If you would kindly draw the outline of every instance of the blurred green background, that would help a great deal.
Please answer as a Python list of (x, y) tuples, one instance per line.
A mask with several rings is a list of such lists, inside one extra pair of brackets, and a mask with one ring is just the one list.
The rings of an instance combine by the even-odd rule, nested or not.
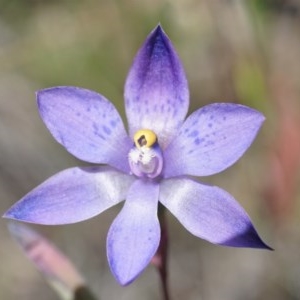
[[(184, 64), (190, 85), (191, 111), (211, 102), (232, 102), (241, 103), (258, 109), (266, 115), (267, 119), (256, 141), (243, 158), (230, 169), (219, 175), (201, 180), (218, 185), (232, 193), (248, 212), (263, 239), (274, 248), (275, 252), (218, 247), (191, 236), (172, 216), (168, 216), (170, 232), (170, 283), (172, 299), (225, 300), (300, 299), (300, 243), (299, 176), (300, 152), (300, 0), (212, 0), (137, 1), (55, 0), (0, 0), (0, 207), (2, 214), (15, 202), (31, 189), (56, 172), (71, 166), (85, 165), (71, 156), (51, 137), (39, 117), (35, 101), (35, 90), (58, 85), (73, 85), (92, 89), (103, 94), (114, 103), (124, 117), (123, 85), (134, 55), (148, 34), (159, 22), (172, 40)], [(137, 299), (150, 300), (161, 299), (159, 279), (153, 267), (149, 266), (139, 279), (125, 289), (117, 285), (108, 268), (105, 251), (105, 241), (108, 228), (121, 206), (118, 206), (91, 220), (73, 225), (52, 227), (40, 226), (34, 227), (53, 241), (69, 256), (84, 275), (92, 290), (103, 299)], [(0, 299), (49, 300), (58, 298), (11, 239), (6, 228), (6, 220), (0, 220)]]

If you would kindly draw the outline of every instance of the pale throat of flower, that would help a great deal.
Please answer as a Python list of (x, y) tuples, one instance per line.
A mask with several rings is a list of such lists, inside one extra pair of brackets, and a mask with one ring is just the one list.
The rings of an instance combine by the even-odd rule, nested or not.
[(154, 178), (160, 175), (163, 167), (163, 158), (161, 149), (158, 143), (157, 135), (151, 130), (147, 129), (141, 129), (136, 132), (134, 136), (134, 144), (133, 148), (129, 152), (128, 156), (131, 173), (139, 177)]

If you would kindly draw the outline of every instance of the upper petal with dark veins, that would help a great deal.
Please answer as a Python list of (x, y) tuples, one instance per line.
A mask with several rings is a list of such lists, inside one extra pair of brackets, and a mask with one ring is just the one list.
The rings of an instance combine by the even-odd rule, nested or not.
[(160, 26), (152, 31), (136, 56), (127, 78), (125, 86), (125, 105), (129, 128), (130, 136), (133, 136), (136, 131), (140, 129), (149, 129), (153, 131), (157, 134), (160, 145), (164, 148), (173, 137), (185, 118), (189, 104), (189, 95), (188, 86), (184, 70), (180, 60), (171, 42)]

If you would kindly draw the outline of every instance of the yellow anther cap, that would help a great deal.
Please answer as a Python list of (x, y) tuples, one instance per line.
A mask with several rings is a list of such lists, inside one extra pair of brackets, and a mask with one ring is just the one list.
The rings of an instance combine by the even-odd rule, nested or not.
[(157, 136), (156, 135), (152, 130), (146, 129), (141, 129), (136, 132), (134, 136), (134, 142), (136, 147), (139, 148), (143, 147), (147, 147), (149, 148), (153, 146), (157, 140)]

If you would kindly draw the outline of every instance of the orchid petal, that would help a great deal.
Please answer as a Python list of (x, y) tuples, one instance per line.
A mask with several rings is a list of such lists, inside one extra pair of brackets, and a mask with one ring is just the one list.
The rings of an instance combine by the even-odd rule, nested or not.
[(188, 109), (189, 101), (189, 95), (188, 86), (184, 70), (180, 60), (171, 42), (160, 26), (159, 26), (150, 33), (150, 34), (136, 56), (126, 81), (125, 88), (125, 104), (130, 134), (132, 137), (137, 130), (144, 129), (148, 129), (152, 130), (157, 134), (160, 145), (164, 148), (176, 133), (185, 118)]
[(109, 167), (71, 168), (58, 173), (50, 178), (30, 192), (8, 210), (4, 217), (37, 224), (53, 225), (73, 223), (85, 220), (94, 217), (110, 207), (125, 199), (127, 190), (134, 179), (133, 177), (119, 172)]
[(146, 182), (138, 179), (131, 187), (122, 210), (114, 221), (109, 230), (107, 240), (107, 254), (110, 267), (118, 282), (123, 285), (126, 285), (133, 281), (144, 269), (149, 263), (156, 252), (160, 239), (160, 227), (157, 215), (158, 196), (159, 186), (155, 183), (150, 181)]
[(264, 116), (255, 110), (242, 105), (221, 103), (208, 105), (194, 112), (184, 123), (177, 136), (172, 142), (166, 150), (164, 154), (165, 159), (164, 163), (165, 167), (164, 173), (165, 177), (173, 177), (183, 175), (205, 176), (219, 173), (233, 164), (241, 157), (251, 144), (264, 120)]
[(227, 246), (238, 247), (261, 248), (270, 249), (260, 238), (255, 230), (249, 217), (242, 207), (236, 201), (231, 195), (218, 187), (201, 184), (186, 178), (178, 178), (174, 179), (169, 179), (162, 182), (160, 190), (160, 200), (191, 234), (204, 239), (212, 243)]
[(55, 139), (67, 149), (68, 151), (79, 159), (93, 163), (104, 163), (126, 172), (130, 171), (127, 159), (127, 154), (132, 145), (132, 142), (127, 135), (121, 118), (114, 106), (106, 99), (101, 95), (95, 92), (85, 89), (73, 87), (55, 87), (42, 90), (37, 93), (37, 98), (40, 114), (47, 127)]

